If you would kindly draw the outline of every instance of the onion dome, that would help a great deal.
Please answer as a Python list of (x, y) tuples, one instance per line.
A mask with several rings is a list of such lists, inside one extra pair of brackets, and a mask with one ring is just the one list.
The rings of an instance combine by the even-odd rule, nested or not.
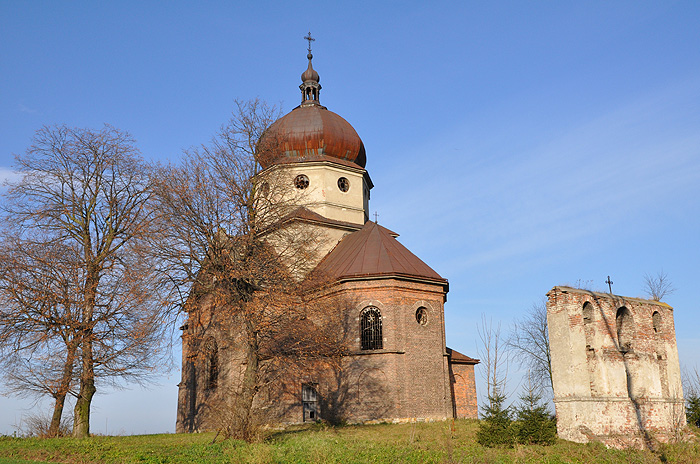
[(302, 94), (302, 102), (298, 107), (272, 124), (265, 132), (258, 143), (256, 157), (263, 169), (278, 163), (329, 159), (352, 164), (364, 168), (366, 163), (366, 153), (361, 139), (353, 127), (343, 118), (320, 104), (319, 97), (321, 88), (319, 74), (313, 69), (312, 62), (313, 55), (309, 52), (307, 56), (309, 61), (306, 71), (301, 75), (302, 83), (300, 87)]
[[(312, 81), (318, 83), (320, 80), (319, 74), (313, 69), (312, 64), (312, 60), (313, 56), (310, 52), (307, 56), (309, 61), (307, 70), (302, 73), (301, 78), (302, 83), (307, 83), (305, 82)], [(320, 91), (320, 84), (319, 89)]]

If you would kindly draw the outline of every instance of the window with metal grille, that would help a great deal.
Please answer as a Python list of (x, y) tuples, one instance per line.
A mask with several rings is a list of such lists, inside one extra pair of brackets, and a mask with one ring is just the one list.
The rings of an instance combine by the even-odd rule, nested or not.
[(204, 384), (205, 390), (212, 390), (217, 387), (218, 379), (218, 350), (216, 342), (213, 338), (210, 338), (205, 342), (203, 351), (204, 359), (204, 364), (203, 368), (204, 372)]
[(362, 311), (360, 320), (361, 340), (361, 350), (367, 350), (382, 349), (383, 345), (382, 330), (382, 320), (380, 312), (377, 307), (367, 307)]

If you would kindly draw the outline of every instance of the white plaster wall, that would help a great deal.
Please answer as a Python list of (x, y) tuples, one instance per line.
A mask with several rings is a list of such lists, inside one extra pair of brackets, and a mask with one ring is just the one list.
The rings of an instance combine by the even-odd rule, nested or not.
[[(685, 424), (680, 376), (672, 309), (663, 303), (613, 296), (564, 287), (556, 287), (550, 292), (547, 306), (555, 406), (558, 420), (557, 426), (560, 437), (575, 441), (588, 442), (591, 433), (615, 447), (620, 436), (637, 436), (643, 430), (664, 441)], [(618, 350), (615, 315), (618, 308), (624, 305), (634, 317), (634, 335), (632, 341), (632, 350), (624, 354)], [(588, 343), (593, 352), (586, 348), (586, 326), (583, 320), (582, 308), (586, 300), (594, 303), (595, 313), (590, 326), (595, 331), (592, 335), (589, 329)], [(656, 310), (663, 316), (662, 331), (654, 331), (651, 314)]]
[[(304, 197), (305, 205), (311, 210), (327, 218), (357, 224), (364, 224), (368, 217), (369, 199), (369, 189), (365, 182), (363, 170), (349, 168), (329, 163), (295, 163), (283, 167), (289, 174), (289, 189), (295, 189), (294, 180), (297, 175), (304, 174), (309, 178), (309, 185)], [(337, 180), (342, 177), (349, 179), (350, 189), (346, 192), (341, 192)]]

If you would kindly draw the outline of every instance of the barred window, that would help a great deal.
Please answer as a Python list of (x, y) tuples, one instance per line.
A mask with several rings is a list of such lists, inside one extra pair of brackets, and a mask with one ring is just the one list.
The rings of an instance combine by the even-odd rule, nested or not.
[(382, 349), (383, 345), (382, 330), (382, 320), (380, 312), (376, 307), (371, 306), (366, 308), (362, 311), (360, 320), (361, 342), (361, 350), (367, 350)]
[(319, 419), (318, 414), (318, 395), (317, 384), (303, 384), (302, 387), (303, 422), (311, 421), (315, 421)]
[(428, 320), (427, 313), (427, 309), (424, 307), (419, 307), (416, 312), (415, 314), (416, 320), (418, 324), (424, 326), (427, 324)]
[(218, 348), (216, 342), (213, 338), (208, 338), (204, 345), (203, 351), (204, 363), (203, 362), (204, 386), (205, 390), (212, 390), (217, 387), (218, 379)]

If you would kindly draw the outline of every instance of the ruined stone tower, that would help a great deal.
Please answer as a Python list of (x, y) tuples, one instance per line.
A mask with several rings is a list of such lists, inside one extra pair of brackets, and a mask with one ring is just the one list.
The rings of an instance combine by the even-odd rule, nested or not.
[(554, 287), (548, 294), (547, 308), (552, 374), (558, 433), (561, 438), (578, 442), (599, 440), (610, 446), (619, 447), (648, 445), (654, 439), (667, 441), (685, 425), (684, 405), (672, 307), (665, 303), (565, 287)]

